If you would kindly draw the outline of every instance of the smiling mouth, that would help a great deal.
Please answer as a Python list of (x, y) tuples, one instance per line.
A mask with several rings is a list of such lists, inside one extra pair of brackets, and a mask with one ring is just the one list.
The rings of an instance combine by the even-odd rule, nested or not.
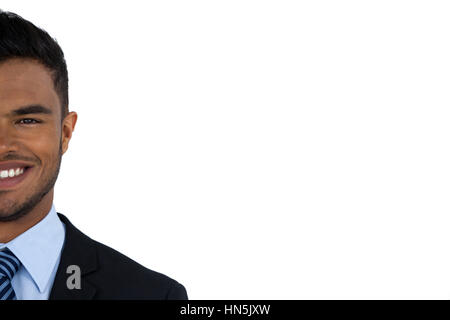
[(23, 174), (27, 167), (19, 167), (15, 169), (3, 170), (0, 171), (0, 179), (3, 179), (15, 177), (19, 176)]
[(23, 167), (18, 167), (4, 170), (0, 170), (0, 189), (10, 188), (15, 186), (21, 183), (28, 175), (32, 168), (31, 166), (25, 166)]

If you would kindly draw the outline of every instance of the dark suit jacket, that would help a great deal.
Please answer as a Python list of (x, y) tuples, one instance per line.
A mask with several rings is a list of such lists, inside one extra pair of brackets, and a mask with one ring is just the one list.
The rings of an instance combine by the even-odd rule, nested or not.
[[(120, 253), (100, 243), (89, 238), (72, 225), (70, 221), (63, 215), (58, 213), (60, 220), (65, 224), (66, 232), (64, 245), (62, 250), (60, 262), (49, 298), (50, 300), (67, 299), (83, 300), (92, 299), (120, 299), (126, 300), (130, 299), (175, 300), (187, 299), (187, 294), (183, 285), (164, 275), (146, 268)], [(81, 289), (68, 289), (67, 280), (72, 274), (66, 272), (69, 265), (79, 266), (81, 273)]]

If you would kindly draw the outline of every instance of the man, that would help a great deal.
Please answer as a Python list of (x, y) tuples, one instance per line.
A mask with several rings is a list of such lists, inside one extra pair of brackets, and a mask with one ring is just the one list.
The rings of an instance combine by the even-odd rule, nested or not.
[(56, 212), (53, 203), (54, 187), (59, 171), (62, 156), (67, 150), (77, 119), (77, 113), (68, 111), (68, 79), (66, 63), (61, 48), (47, 33), (14, 13), (0, 11), (0, 299), (187, 299), (186, 289), (175, 280), (142, 266), (118, 252), (88, 237), (75, 228), (65, 216)]

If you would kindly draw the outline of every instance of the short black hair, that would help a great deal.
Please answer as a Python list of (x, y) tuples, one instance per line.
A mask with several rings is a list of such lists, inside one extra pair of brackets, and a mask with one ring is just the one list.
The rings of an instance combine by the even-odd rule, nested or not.
[(57, 41), (50, 36), (46, 31), (36, 26), (15, 13), (4, 11), (0, 9), (0, 63), (12, 58), (30, 58), (36, 60), (46, 67), (51, 73), (52, 78), (55, 90), (59, 97), (61, 105), (61, 110), (62, 120), (68, 114), (68, 74), (67, 67), (63, 52)]

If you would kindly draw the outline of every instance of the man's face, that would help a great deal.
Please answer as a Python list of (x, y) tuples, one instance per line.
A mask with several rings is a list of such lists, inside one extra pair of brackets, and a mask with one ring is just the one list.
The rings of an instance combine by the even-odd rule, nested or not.
[[(42, 65), (34, 60), (26, 59), (11, 59), (0, 63), (0, 221), (9, 221), (18, 219), (33, 210), (50, 191), (53, 198), (53, 188), (58, 175), (62, 155), (67, 149), (67, 145), (71, 135), (71, 130), (67, 128), (67, 121), (61, 122), (61, 112), (60, 101), (54, 87), (50, 72)], [(76, 115), (72, 116), (69, 126), (75, 127)]]

